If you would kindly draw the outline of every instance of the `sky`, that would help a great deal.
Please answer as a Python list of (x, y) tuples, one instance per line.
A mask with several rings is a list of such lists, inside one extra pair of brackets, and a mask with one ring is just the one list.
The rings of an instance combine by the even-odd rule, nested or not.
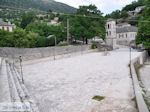
[(76, 8), (78, 8), (78, 6), (83, 5), (95, 4), (98, 8), (102, 12), (105, 14), (112, 13), (110, 12), (114, 11), (118, 9), (121, 9), (126, 5), (132, 2), (133, 1), (137, 1), (135, 0), (54, 0), (60, 2), (67, 4)]

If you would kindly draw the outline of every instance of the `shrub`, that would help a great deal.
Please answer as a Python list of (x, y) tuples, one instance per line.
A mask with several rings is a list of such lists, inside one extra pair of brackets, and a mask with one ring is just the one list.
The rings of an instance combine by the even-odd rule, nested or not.
[(97, 47), (97, 46), (94, 42), (91, 46), (91, 49), (96, 49)]

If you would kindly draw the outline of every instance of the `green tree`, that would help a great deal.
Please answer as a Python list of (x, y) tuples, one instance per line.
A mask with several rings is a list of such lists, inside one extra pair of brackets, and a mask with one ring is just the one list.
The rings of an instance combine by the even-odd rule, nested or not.
[[(58, 44), (59, 42), (65, 40), (66, 36), (66, 33), (63, 25), (56, 25), (58, 26), (52, 25), (47, 25), (46, 23), (34, 22), (30, 24), (26, 27), (26, 31), (28, 32), (31, 31), (35, 33), (39, 34), (37, 42), (38, 45), (36, 46), (43, 46), (45, 42), (45, 46), (49, 46), (54, 45), (54, 39), (46, 39), (46, 37), (48, 37), (50, 35), (54, 35), (58, 38), (57, 39)], [(40, 39), (42, 42), (43, 43), (40, 43)]]
[(124, 19), (125, 19), (129, 16), (127, 12), (128, 11), (122, 11), (120, 17)]
[(26, 32), (24, 29), (18, 28), (17, 29), (16, 28), (12, 34), (12, 36), (14, 47), (16, 47), (23, 48), (21, 47), (26, 48), (35, 47), (36, 41), (37, 36), (38, 38), (38, 34), (35, 33), (30, 31), (31, 32)]
[(26, 28), (27, 25), (34, 21), (35, 16), (33, 12), (30, 12), (23, 14), (21, 24), (20, 23), (21, 28), (24, 28), (22, 29)]
[(144, 5), (144, 1), (146, 0), (137, 0), (139, 1), (134, 1), (130, 4), (125, 6), (122, 10), (123, 11), (131, 11), (135, 10), (135, 8), (139, 6), (143, 6)]
[(101, 11), (99, 11), (95, 5), (90, 5), (88, 6), (80, 6), (78, 10), (77, 11), (77, 16), (73, 17), (70, 17), (71, 31), (71, 35), (77, 39), (83, 40), (83, 43), (85, 43), (85, 41), (87, 45), (87, 38), (88, 39), (93, 38), (95, 36), (101, 36), (99, 37), (104, 38), (105, 36), (105, 24), (104, 19), (102, 15)]
[(138, 33), (136, 41), (137, 44), (142, 44), (146, 47), (145, 48), (150, 50), (150, 6), (149, 8), (150, 4), (150, 1), (148, 0), (145, 1), (146, 6), (145, 10), (142, 15), (138, 25)]
[(0, 47), (13, 47), (14, 45), (12, 37), (12, 33), (11, 32), (3, 31), (5, 30), (0, 30)]
[(117, 11), (113, 11), (111, 14), (111, 17), (115, 19), (119, 19), (121, 16), (121, 11), (119, 10), (115, 10)]

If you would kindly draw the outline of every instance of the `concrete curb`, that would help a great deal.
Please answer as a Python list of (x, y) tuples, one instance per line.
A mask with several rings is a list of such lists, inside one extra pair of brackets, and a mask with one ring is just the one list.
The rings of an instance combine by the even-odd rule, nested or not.
[(136, 63), (143, 64), (146, 57), (146, 52), (144, 51), (141, 56), (140, 56), (136, 58), (131, 61), (131, 72), (133, 83), (134, 91), (136, 99), (136, 101), (139, 112), (149, 112), (149, 111), (145, 102), (142, 94), (142, 90), (139, 84), (138, 78), (136, 73), (135, 66), (134, 66)]

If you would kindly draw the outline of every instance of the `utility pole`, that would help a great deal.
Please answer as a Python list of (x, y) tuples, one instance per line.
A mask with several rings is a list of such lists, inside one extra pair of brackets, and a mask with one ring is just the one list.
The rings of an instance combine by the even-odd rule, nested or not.
[(69, 19), (67, 17), (67, 42), (69, 45), (69, 40), (70, 36), (69, 31)]

